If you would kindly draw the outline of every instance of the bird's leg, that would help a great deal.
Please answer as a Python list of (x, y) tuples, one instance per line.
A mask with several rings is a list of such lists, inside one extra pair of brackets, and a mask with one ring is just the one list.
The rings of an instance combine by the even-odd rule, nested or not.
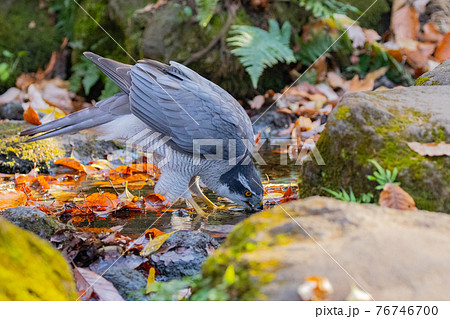
[(196, 203), (194, 199), (191, 197), (192, 198), (187, 198), (186, 201), (198, 214), (204, 217), (206, 217), (209, 215), (204, 211), (202, 210), (200, 206)]
[(195, 176), (191, 179), (190, 184), (190, 189), (191, 193), (197, 196), (207, 205), (209, 209), (213, 209), (213, 210), (218, 208), (218, 206), (216, 205), (205, 196), (202, 191), (199, 185), (199, 177), (197, 176)]

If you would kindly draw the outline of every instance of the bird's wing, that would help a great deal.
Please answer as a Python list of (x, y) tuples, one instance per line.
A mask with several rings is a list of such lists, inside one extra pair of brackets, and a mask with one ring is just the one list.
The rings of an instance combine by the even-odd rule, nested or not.
[[(173, 147), (188, 153), (193, 153), (194, 139), (215, 139), (223, 142), (224, 158), (233, 157), (239, 157), (245, 154), (248, 146), (254, 145), (254, 136), (250, 120), (245, 112), (236, 100), (225, 91), (188, 68), (172, 62), (170, 66), (151, 60), (141, 60), (131, 68), (131, 77), (132, 83), (130, 91), (130, 100), (131, 112), (156, 131), (160, 132), (170, 137)], [(216, 154), (216, 146), (201, 147), (200, 154)], [(230, 139), (236, 141), (236, 154), (228, 148)], [(249, 140), (248, 144), (243, 140)]]
[(131, 65), (126, 64), (122, 63), (106, 58), (100, 56), (91, 52), (84, 52), (84, 56), (96, 64), (99, 69), (112, 80), (115, 84), (119, 86), (122, 91), (128, 94), (130, 93), (131, 79), (130, 73), (131, 69)]
[(86, 129), (98, 126), (112, 121), (124, 115), (130, 114), (129, 98), (126, 94), (121, 92), (111, 97), (100, 101), (93, 107), (83, 109), (79, 111), (47, 123), (25, 130), (20, 133), (21, 136), (33, 136), (40, 133), (44, 133), (44, 134), (34, 137), (26, 142), (30, 142), (64, 134), (74, 133)]

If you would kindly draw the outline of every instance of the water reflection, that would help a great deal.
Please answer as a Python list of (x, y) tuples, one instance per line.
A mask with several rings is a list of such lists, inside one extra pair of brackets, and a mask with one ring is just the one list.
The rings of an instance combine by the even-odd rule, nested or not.
[[(216, 203), (225, 205), (227, 209), (219, 209), (213, 212), (206, 218), (197, 215), (193, 215), (184, 210), (185, 206), (183, 203), (173, 206), (170, 210), (160, 213), (149, 212), (145, 213), (138, 213), (116, 212), (105, 218), (97, 218), (90, 222), (83, 222), (78, 225), (81, 227), (107, 228), (119, 225), (126, 225), (121, 233), (136, 239), (139, 236), (149, 228), (157, 228), (165, 232), (169, 232), (177, 230), (199, 230), (220, 238), (230, 231), (234, 225), (246, 218), (250, 214), (239, 207), (234, 206), (224, 199), (220, 198), (214, 193), (206, 189), (205, 195)], [(294, 161), (288, 160), (288, 165), (280, 165), (280, 154), (268, 150), (260, 152), (267, 165), (256, 165), (263, 182), (268, 180), (272, 183), (287, 183), (296, 184), (299, 167), (294, 166)], [(142, 194), (148, 194), (153, 192), (153, 187), (146, 187), (139, 192)], [(103, 189), (105, 191), (114, 191), (113, 189), (109, 190)], [(92, 193), (98, 190), (93, 188)], [(200, 201), (199, 205), (203, 205)]]

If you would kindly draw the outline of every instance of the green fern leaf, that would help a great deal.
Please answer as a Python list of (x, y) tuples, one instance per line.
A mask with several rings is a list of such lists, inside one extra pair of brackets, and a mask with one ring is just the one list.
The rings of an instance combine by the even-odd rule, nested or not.
[(285, 22), (281, 29), (276, 21), (271, 19), (269, 22), (269, 32), (256, 27), (245, 25), (232, 25), (230, 32), (231, 36), (227, 40), (231, 47), (235, 47), (231, 52), (238, 57), (240, 61), (250, 76), (253, 86), (256, 88), (259, 79), (266, 67), (271, 67), (279, 62), (292, 63), (296, 61), (293, 52), (289, 47), (291, 28), (289, 22)]
[(206, 27), (213, 16), (215, 11), (215, 9), (218, 3), (218, 0), (196, 0), (197, 12), (197, 19), (199, 23), (202, 27)]

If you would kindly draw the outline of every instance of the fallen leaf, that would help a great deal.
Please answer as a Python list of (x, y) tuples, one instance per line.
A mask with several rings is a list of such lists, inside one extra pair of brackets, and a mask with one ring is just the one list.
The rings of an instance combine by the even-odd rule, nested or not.
[(105, 192), (103, 193), (96, 193), (92, 194), (86, 198), (86, 205), (90, 208), (94, 210), (102, 211), (106, 210), (110, 208), (116, 208), (118, 204), (118, 199), (117, 195), (111, 193)]
[(383, 67), (379, 69), (369, 73), (366, 75), (365, 79), (361, 80), (360, 81), (358, 75), (355, 75), (352, 80), (348, 83), (348, 91), (351, 92), (362, 91), (366, 91), (373, 90), (375, 82), (375, 80), (382, 76), (387, 72), (388, 68), (389, 67)]
[(367, 43), (371, 45), (373, 43), (379, 40), (381, 40), (381, 37), (375, 30), (371, 29), (363, 29), (363, 30)]
[(150, 240), (141, 252), (140, 255), (144, 257), (147, 257), (158, 250), (162, 245), (170, 236), (171, 235), (177, 231), (165, 234)]
[(442, 41), (443, 37), (443, 36), (437, 28), (433, 22), (427, 22), (423, 27), (423, 37), (422, 37), (425, 42), (434, 42), (438, 43)]
[(259, 110), (261, 108), (265, 101), (265, 97), (261, 95), (258, 95), (254, 97), (253, 100), (252, 100), (248, 102), (251, 109)]
[(305, 282), (299, 286), (297, 290), (298, 294), (302, 300), (307, 301), (323, 301), (329, 295), (333, 292), (333, 288), (328, 278), (322, 277), (310, 276), (305, 278)]
[(83, 300), (89, 300), (112, 301), (123, 301), (123, 299), (118, 292), (111, 282), (107, 281), (106, 279), (95, 273), (87, 269), (83, 268), (75, 267), (73, 271), (76, 284), (77, 290), (83, 294), (79, 297)]
[(30, 105), (24, 112), (23, 114), (24, 118), (25, 121), (29, 123), (34, 125), (38, 125), (42, 124), (39, 119), (39, 117), (36, 111)]
[(407, 144), (412, 150), (423, 156), (450, 156), (450, 144), (444, 143), (446, 142), (436, 143), (425, 143), (411, 142)]
[(167, 234), (167, 233), (161, 231), (156, 228), (152, 228), (147, 230), (146, 230), (144, 235), (145, 235), (146, 238), (153, 239), (160, 236)]
[(18, 192), (14, 190), (8, 190), (6, 191), (1, 191), (0, 194), (0, 210), (6, 209), (9, 208), (21, 206), (25, 204), (27, 200), (26, 194), (22, 192)]
[(345, 83), (346, 81), (340, 76), (337, 73), (333, 72), (328, 72), (327, 77), (327, 82), (331, 87), (335, 89), (338, 88), (343, 88), (345, 87)]
[(86, 173), (86, 169), (77, 159), (70, 157), (65, 157), (55, 161), (54, 164), (59, 165), (60, 165), (79, 171)]
[(444, 36), (442, 40), (436, 49), (435, 54), (436, 59), (440, 62), (444, 62), (445, 60), (450, 59), (450, 32), (449, 32), (444, 35)]
[(412, 197), (398, 185), (390, 183), (387, 183), (384, 187), (380, 195), (379, 202), (380, 206), (402, 210), (416, 210), (415, 203)]
[(396, 37), (396, 42), (398, 38), (405, 38), (409, 39), (416, 40), (420, 29), (419, 16), (415, 7), (407, 3), (406, 3), (397, 10), (394, 9), (394, 11), (392, 15), (391, 24), (392, 29)]
[(153, 284), (155, 281), (155, 268), (153, 267), (151, 267), (149, 271), (148, 280), (147, 278), (146, 294), (148, 294), (156, 291), (155, 287)]
[(357, 287), (353, 284), (352, 284), (350, 293), (349, 294), (346, 298), (346, 301), (372, 301), (373, 299), (371, 295), (363, 291)]
[(61, 109), (67, 113), (73, 112), (73, 107), (71, 97), (70, 99), (68, 90), (60, 88), (53, 84), (49, 82), (45, 87), (42, 97), (45, 102), (50, 105)]

